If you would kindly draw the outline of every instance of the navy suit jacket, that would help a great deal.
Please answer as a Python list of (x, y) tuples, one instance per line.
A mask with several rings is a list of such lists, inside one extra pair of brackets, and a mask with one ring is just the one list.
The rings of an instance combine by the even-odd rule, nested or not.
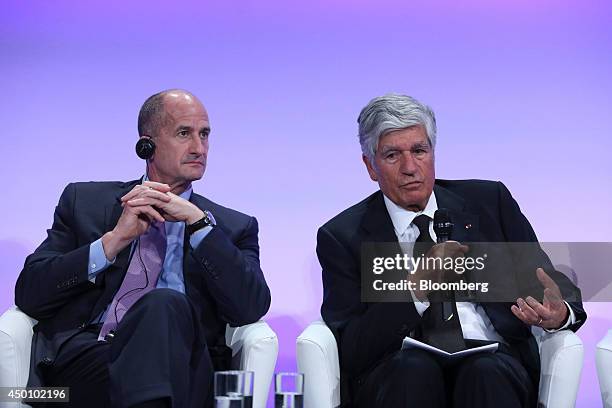
[[(337, 340), (341, 372), (341, 389), (343, 406), (350, 405), (351, 396), (375, 366), (401, 348), (403, 339), (413, 330), (418, 330), (421, 318), (412, 302), (394, 303), (361, 303), (361, 277), (360, 272), (361, 244), (365, 242), (397, 242), (392, 222), (385, 205), (382, 192), (378, 191), (339, 214), (319, 229), (317, 239), (317, 253), (322, 267), (324, 298), (320, 313)], [(469, 229), (455, 227), (450, 238), (462, 242), (538, 242), (532, 227), (503, 183), (478, 180), (451, 181), (447, 180), (436, 180), (434, 191), (439, 208), (447, 208), (455, 225), (472, 225)], [(496, 330), (521, 357), (522, 362), (536, 386), (539, 378), (540, 363), (537, 345), (531, 333), (530, 328), (513, 315), (510, 309), (511, 303), (481, 303)], [(579, 291), (565, 276), (554, 271), (549, 259), (544, 254), (545, 269), (559, 285), (563, 294), (575, 299)], [(586, 314), (579, 299), (575, 302), (569, 302), (576, 316), (576, 323), (569, 328), (576, 331), (586, 320)]]
[[(27, 259), (17, 281), (15, 292), (16, 305), (27, 314), (39, 321), (34, 330), (29, 386), (41, 385), (41, 368), (52, 363), (61, 344), (80, 331), (106, 308), (121, 284), (129, 263), (130, 245), (117, 255), (116, 261), (96, 277), (94, 284), (88, 278), (89, 245), (116, 226), (122, 211), (120, 198), (142, 181), (136, 180), (129, 182), (93, 182), (69, 184), (65, 189), (55, 210), (53, 225), (44, 241)], [(194, 250), (185, 236), (183, 270), (186, 295), (194, 305), (205, 334), (208, 347), (215, 363), (215, 354), (228, 356), (224, 336), (226, 325), (239, 326), (256, 322), (268, 311), (271, 297), (259, 261), (258, 226), (255, 218), (219, 205), (193, 192), (190, 201), (201, 209), (211, 211), (218, 223)]]

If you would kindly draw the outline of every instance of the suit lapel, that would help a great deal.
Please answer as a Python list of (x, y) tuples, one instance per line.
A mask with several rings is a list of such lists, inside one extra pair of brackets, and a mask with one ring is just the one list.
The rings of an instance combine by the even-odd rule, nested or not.
[(449, 212), (450, 218), (454, 225), (450, 239), (462, 242), (476, 242), (481, 240), (479, 230), (479, 219), (477, 215), (467, 212), (465, 200), (461, 197), (450, 191), (438, 185), (434, 185), (434, 192), (439, 210), (445, 207)]
[(109, 231), (115, 227), (122, 213), (123, 209), (121, 205), (121, 198), (136, 186), (136, 185), (141, 183), (141, 179), (137, 180), (134, 180), (126, 183), (121, 187), (114, 194), (114, 202), (106, 206), (105, 222), (105, 226), (107, 231)]
[[(96, 277), (96, 286), (100, 287), (104, 287), (104, 292), (94, 307), (91, 317), (92, 319), (97, 317), (111, 301), (122, 281), (126, 272), (132, 246), (131, 244), (126, 246), (117, 256), (114, 263), (108, 267), (108, 269)], [(124, 184), (115, 194), (113, 203), (108, 205), (105, 209), (105, 231), (111, 231), (116, 225), (122, 213), (123, 209), (121, 205), (121, 197), (129, 192), (133, 187), (141, 182), (141, 180), (134, 180)]]
[(365, 232), (365, 242), (397, 242), (398, 240), (394, 230), (392, 222), (384, 202), (382, 191), (378, 191), (372, 195), (371, 199), (367, 205), (361, 225), (362, 230)]
[[(141, 180), (134, 180), (124, 184), (116, 193), (114, 203), (107, 206), (106, 211), (105, 228), (106, 232), (111, 230), (116, 226), (124, 208), (121, 205), (121, 198), (130, 191), (133, 187), (141, 182)], [(125, 268), (127, 265), (131, 248), (129, 244), (126, 248), (118, 254), (113, 267), (121, 269)]]

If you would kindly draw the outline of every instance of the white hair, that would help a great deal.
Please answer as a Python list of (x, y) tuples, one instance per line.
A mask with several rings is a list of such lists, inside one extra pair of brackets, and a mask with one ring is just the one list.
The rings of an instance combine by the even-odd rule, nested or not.
[(431, 148), (435, 148), (436, 138), (436, 126), (435, 115), (432, 109), (426, 105), (409, 96), (391, 93), (372, 99), (362, 110), (358, 118), (358, 136), (363, 154), (373, 162), (380, 137), (392, 131), (418, 126), (424, 126)]

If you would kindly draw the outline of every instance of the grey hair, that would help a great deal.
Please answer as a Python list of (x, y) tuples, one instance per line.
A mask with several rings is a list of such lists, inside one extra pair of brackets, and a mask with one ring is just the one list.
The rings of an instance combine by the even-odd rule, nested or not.
[(431, 148), (435, 148), (436, 140), (436, 123), (434, 111), (428, 106), (409, 96), (391, 93), (372, 99), (361, 111), (358, 118), (358, 135), (362, 151), (367, 158), (373, 161), (380, 137), (392, 131), (418, 126), (424, 126)]
[(139, 112), (138, 119), (138, 132), (139, 136), (146, 135), (152, 137), (156, 135), (156, 129), (162, 126), (165, 118), (164, 103), (164, 97), (168, 94), (174, 92), (180, 92), (195, 97), (193, 94), (188, 91), (181, 89), (168, 89), (163, 91), (162, 91), (155, 94), (146, 99)]

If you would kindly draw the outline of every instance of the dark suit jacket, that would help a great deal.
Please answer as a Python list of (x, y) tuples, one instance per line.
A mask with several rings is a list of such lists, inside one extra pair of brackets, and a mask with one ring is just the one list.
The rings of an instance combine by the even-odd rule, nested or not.
[[(135, 180), (130, 182), (94, 182), (69, 184), (65, 189), (55, 210), (53, 225), (44, 241), (27, 259), (17, 281), (15, 292), (16, 305), (27, 314), (39, 321), (34, 330), (29, 386), (41, 385), (41, 369), (52, 363), (61, 344), (67, 339), (81, 330), (107, 307), (121, 284), (129, 263), (130, 245), (117, 256), (115, 263), (99, 274), (93, 284), (88, 279), (89, 245), (116, 226), (122, 211), (120, 198), (141, 181)], [(185, 236), (183, 266), (186, 295), (196, 307), (211, 353), (227, 354), (224, 337), (226, 325), (239, 326), (257, 322), (267, 311), (270, 304), (270, 292), (259, 264), (258, 226), (255, 218), (221, 206), (193, 192), (190, 201), (203, 210), (211, 210), (218, 224), (193, 250)]]
[[(342, 212), (319, 229), (317, 239), (317, 253), (322, 267), (324, 295), (321, 311), (323, 319), (335, 335), (338, 345), (341, 371), (342, 397), (343, 406), (350, 405), (350, 398), (354, 391), (377, 364), (401, 348), (403, 338), (419, 326), (421, 318), (412, 302), (394, 303), (361, 303), (360, 252), (361, 244), (365, 242), (397, 242), (392, 223), (384, 202), (382, 193), (378, 191), (359, 203)], [(454, 228), (451, 238), (461, 242), (537, 242), (537, 238), (531, 226), (505, 186), (499, 182), (472, 180), (458, 181), (436, 180), (434, 191), (439, 208), (448, 208), (455, 226), (472, 224), (472, 228)], [(512, 314), (509, 303), (482, 303), (483, 307), (497, 331), (521, 357), (523, 363), (536, 385), (539, 378), (539, 356), (537, 346), (529, 328)], [(553, 274), (563, 293), (575, 295), (577, 290), (564, 275), (555, 272), (546, 256), (548, 263), (543, 269)], [(576, 331), (585, 321), (586, 315), (580, 301), (569, 303), (576, 316), (576, 323), (569, 328)]]

